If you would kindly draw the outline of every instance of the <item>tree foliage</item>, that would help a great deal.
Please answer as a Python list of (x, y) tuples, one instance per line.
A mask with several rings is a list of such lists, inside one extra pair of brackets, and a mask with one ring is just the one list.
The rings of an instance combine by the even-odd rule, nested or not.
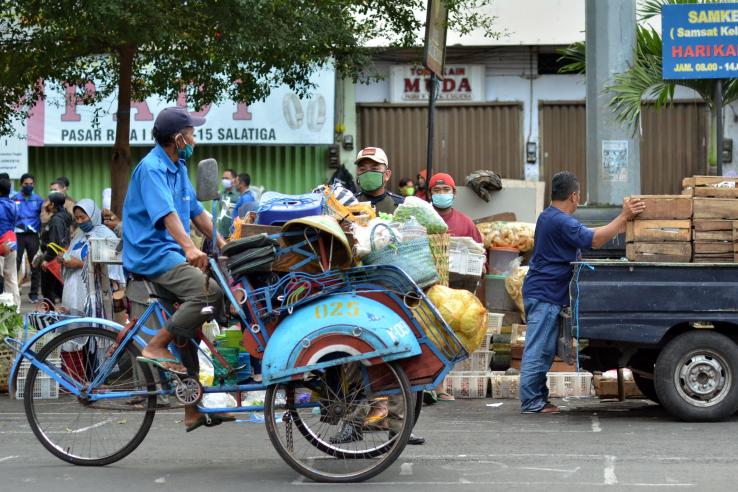
[[(130, 155), (128, 137), (130, 103), (157, 94), (173, 102), (183, 90), (188, 106), (195, 109), (227, 99), (248, 103), (265, 99), (273, 88), (285, 84), (301, 95), (310, 91), (309, 74), (331, 62), (340, 74), (356, 79), (361, 77), (370, 59), (370, 52), (365, 46), (371, 40), (383, 40), (382, 44), (393, 46), (417, 46), (426, 19), (415, 14), (425, 11), (425, 0), (160, 0), (0, 0), (0, 134), (12, 132), (12, 121), (26, 116), (32, 106), (44, 97), (42, 84), (67, 84), (75, 87), (78, 96), (87, 104), (95, 104), (114, 93), (118, 94), (117, 138), (110, 170), (123, 177), (118, 167), (123, 167), (127, 178)], [(478, 12), (490, 0), (445, 0), (450, 10), (449, 26), (463, 33), (478, 28), (493, 36), (492, 19)], [(122, 194), (113, 176), (114, 202), (122, 200)], [(88, 90), (88, 82), (95, 82), (95, 92)]]

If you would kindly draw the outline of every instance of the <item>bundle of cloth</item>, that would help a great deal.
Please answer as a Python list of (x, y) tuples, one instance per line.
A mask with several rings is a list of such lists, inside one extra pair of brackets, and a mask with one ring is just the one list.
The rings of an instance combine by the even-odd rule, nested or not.
[(230, 275), (235, 278), (246, 275), (251, 272), (270, 272), (276, 256), (279, 244), (277, 240), (268, 237), (266, 233), (255, 235), (230, 242), (223, 248), (222, 253), (229, 258), (227, 264)]
[(481, 198), (487, 202), (489, 202), (491, 197), (491, 192), (502, 190), (502, 181), (500, 176), (495, 172), (487, 170), (478, 170), (473, 172), (468, 176), (466, 178), (466, 185), (470, 188)]

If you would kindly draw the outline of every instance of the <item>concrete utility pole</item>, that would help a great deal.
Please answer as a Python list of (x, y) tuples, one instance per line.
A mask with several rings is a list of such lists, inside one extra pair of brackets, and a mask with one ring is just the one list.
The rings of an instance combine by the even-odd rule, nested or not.
[(594, 205), (621, 204), (625, 196), (640, 193), (640, 158), (639, 135), (633, 136), (630, 127), (618, 122), (609, 107), (611, 95), (603, 92), (604, 87), (611, 82), (614, 75), (626, 71), (633, 58), (636, 41), (636, 0), (586, 0), (586, 61), (587, 177), (588, 203)]

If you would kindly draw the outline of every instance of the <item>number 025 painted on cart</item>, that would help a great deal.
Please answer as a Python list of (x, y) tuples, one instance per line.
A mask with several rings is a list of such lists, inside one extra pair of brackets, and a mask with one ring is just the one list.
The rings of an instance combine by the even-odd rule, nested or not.
[(315, 306), (315, 315), (316, 319), (320, 319), (330, 317), (356, 317), (360, 316), (359, 303), (351, 301), (346, 303), (339, 301), (320, 304)]

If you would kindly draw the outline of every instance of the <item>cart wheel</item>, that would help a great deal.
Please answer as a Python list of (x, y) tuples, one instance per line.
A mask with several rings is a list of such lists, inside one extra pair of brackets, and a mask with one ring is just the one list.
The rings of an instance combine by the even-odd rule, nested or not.
[[(20, 368), (28, 367), (24, 389), (24, 402), (26, 414), (31, 428), (44, 447), (57, 457), (72, 464), (99, 466), (116, 462), (131, 453), (142, 441), (150, 429), (156, 409), (156, 395), (95, 400), (74, 396), (44, 372), (24, 361)], [(141, 352), (131, 343), (124, 347), (117, 361), (111, 361), (107, 352), (116, 340), (116, 333), (100, 328), (86, 327), (66, 331), (50, 340), (39, 352), (37, 358), (40, 362), (63, 372), (66, 377), (87, 386), (98, 376), (104, 367), (110, 367), (105, 378), (91, 393), (127, 393), (134, 391), (156, 391), (154, 379), (149, 367), (136, 361)]]
[[(384, 363), (368, 367), (355, 362), (327, 368), (323, 373), (313, 373), (302, 381), (270, 386), (267, 391), (265, 409), (267, 432), (278, 453), (293, 469), (313, 480), (323, 482), (357, 482), (366, 480), (380, 473), (393, 463), (404, 449), (413, 427), (414, 401), (407, 378), (400, 366), (395, 363)], [(363, 424), (377, 397), (382, 395), (389, 391), (388, 416), (370, 428)]]
[(738, 409), (738, 347), (734, 341), (722, 334), (707, 330), (697, 330), (680, 335), (667, 344), (661, 352), (656, 363), (654, 377), (655, 388), (660, 401), (664, 408), (677, 418), (687, 421), (718, 421), (733, 415)]

